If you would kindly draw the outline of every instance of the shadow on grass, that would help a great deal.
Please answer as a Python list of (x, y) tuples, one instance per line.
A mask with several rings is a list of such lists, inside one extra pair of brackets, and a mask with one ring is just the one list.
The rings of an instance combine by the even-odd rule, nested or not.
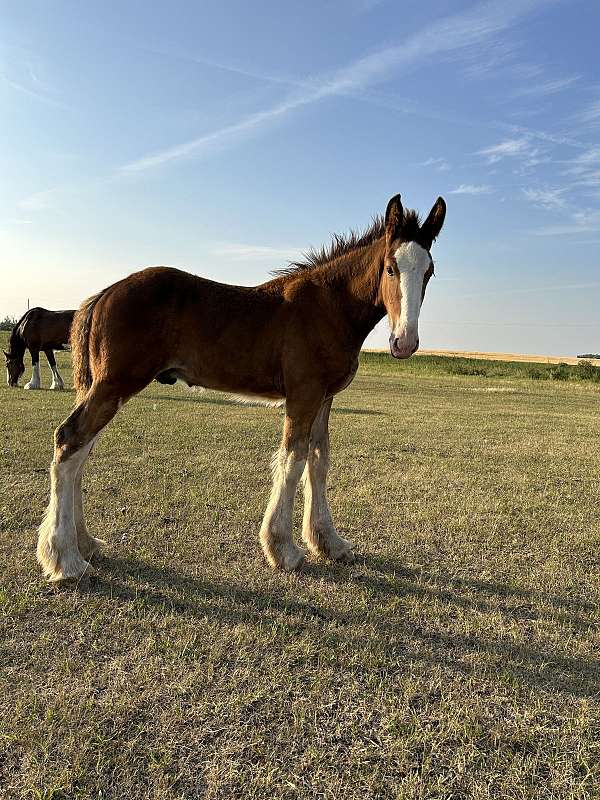
[[(164, 611), (179, 611), (204, 617), (213, 615), (224, 622), (255, 621), (264, 621), (264, 615), (273, 612), (286, 615), (286, 624), (298, 625), (309, 620), (336, 621), (342, 624), (348, 623), (348, 616), (306, 601), (292, 599), (285, 595), (262, 592), (232, 584), (220, 584), (176, 571), (166, 565), (155, 565), (132, 558), (99, 557), (98, 563), (103, 572), (91, 576), (78, 586), (80, 592), (150, 605)], [(105, 567), (110, 569), (110, 577), (105, 577)]]
[(45, 386), (43, 384), (40, 388), (31, 390), (25, 390), (23, 386), (13, 387), (17, 391), (22, 390), (24, 395), (33, 396), (44, 393), (49, 393), (52, 395), (74, 395), (76, 390), (72, 387), (66, 387), (61, 390), (51, 389), (49, 385)]
[(335, 414), (346, 415), (346, 414), (353, 415), (386, 416), (385, 413), (380, 411), (368, 409), (361, 409), (341, 407), (337, 407), (333, 404), (331, 412), (334, 416)]
[[(362, 606), (345, 612), (319, 603), (289, 597), (289, 590), (265, 592), (227, 583), (220, 584), (181, 573), (166, 565), (154, 565), (132, 558), (101, 559), (101, 573), (80, 586), (82, 592), (131, 603), (165, 613), (184, 613), (204, 619), (216, 619), (226, 624), (246, 622), (259, 626), (278, 624), (284, 634), (308, 633), (325, 639), (342, 650), (359, 648), (398, 663), (424, 662), (467, 674), (479, 673), (508, 683), (523, 682), (538, 690), (565, 693), (579, 697), (592, 697), (600, 694), (600, 662), (596, 659), (567, 655), (538, 639), (545, 633), (531, 630), (536, 621), (546, 619), (555, 626), (570, 627), (570, 639), (574, 629), (588, 633), (593, 626), (594, 605), (557, 595), (548, 596), (518, 587), (406, 568), (398, 560), (366, 555), (351, 566), (309, 563), (297, 579), (309, 583), (314, 579), (335, 584), (355, 584), (371, 594), (372, 612), (366, 617)], [(490, 628), (485, 638), (479, 633), (466, 634), (459, 624), (454, 624), (460, 615), (473, 611), (501, 615), (519, 625), (520, 637)], [(405, 619), (403, 609), (385, 603), (385, 598), (395, 599), (410, 596), (443, 603), (441, 610), (432, 604), (424, 622)], [(367, 638), (359, 629), (367, 623), (374, 633)], [(551, 613), (538, 606), (549, 603), (555, 608)], [(591, 614), (589, 620), (575, 612)], [(535, 635), (537, 643), (529, 642)]]
[[(195, 392), (191, 389), (189, 394), (172, 394), (148, 395), (144, 399), (149, 402), (160, 400), (164, 400), (212, 405), (227, 406), (233, 406), (253, 408), (270, 408), (259, 401), (254, 401), (242, 402), (227, 398), (226, 394), (222, 397), (208, 396), (201, 392)], [(385, 416), (384, 412), (368, 409), (341, 407), (337, 407), (333, 404), (331, 413), (336, 414), (345, 415), (349, 414), (354, 415)], [(272, 410), (284, 409), (284, 405), (280, 406), (271, 406)]]

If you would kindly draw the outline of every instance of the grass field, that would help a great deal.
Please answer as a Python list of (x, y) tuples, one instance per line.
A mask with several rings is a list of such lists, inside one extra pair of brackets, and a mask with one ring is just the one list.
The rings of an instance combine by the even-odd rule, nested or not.
[[(256, 537), (269, 491), (268, 459), (278, 444), (283, 412), (231, 404), (226, 398), (155, 385), (127, 404), (102, 436), (84, 481), (89, 530), (109, 542), (95, 576), (59, 591), (43, 583), (35, 561), (35, 530), (47, 500), (52, 430), (68, 412), (73, 394), (1, 389), (0, 608), (0, 794), (1, 798), (127, 800), (202, 798), (288, 798), (461, 800), (465, 798), (596, 798), (600, 796), (600, 508), (600, 384), (571, 373), (560, 380), (533, 380), (525, 365), (450, 373), (442, 361), (419, 359), (401, 365), (386, 356), (366, 356), (354, 384), (337, 399), (332, 416), (331, 503), (339, 529), (357, 545), (354, 565), (311, 562), (297, 575), (279, 574), (265, 566)], [(69, 386), (68, 354), (59, 357)]]

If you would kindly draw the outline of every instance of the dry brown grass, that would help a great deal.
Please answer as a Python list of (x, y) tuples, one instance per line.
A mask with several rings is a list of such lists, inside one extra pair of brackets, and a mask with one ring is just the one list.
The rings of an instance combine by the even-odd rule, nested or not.
[[(490, 361), (501, 361), (525, 363), (552, 364), (556, 364), (563, 363), (571, 365), (575, 365), (584, 360), (589, 362), (596, 366), (600, 366), (600, 359), (585, 359), (569, 356), (545, 356), (539, 355), (493, 352), (462, 351), (452, 350), (441, 350), (421, 349), (414, 355), (419, 356), (438, 356), (456, 358), (478, 359)], [(377, 349), (370, 348), (366, 352), (387, 352), (385, 348)]]
[(341, 531), (357, 543), (358, 560), (352, 567), (313, 562), (297, 576), (271, 572), (259, 553), (257, 533), (269, 489), (268, 462), (278, 440), (282, 412), (235, 406), (218, 397), (153, 385), (125, 407), (102, 437), (88, 470), (85, 486), (90, 529), (109, 541), (95, 577), (58, 592), (43, 583), (34, 560), (35, 530), (47, 498), (52, 428), (67, 414), (72, 395), (2, 389), (0, 538), (0, 782), (2, 800), (172, 800), (250, 798), (389, 800), (591, 799), (598, 797), (600, 718), (599, 553), (600, 387), (596, 384), (412, 373), (365, 363), (352, 387), (338, 398), (332, 418), (333, 458), (330, 499)]

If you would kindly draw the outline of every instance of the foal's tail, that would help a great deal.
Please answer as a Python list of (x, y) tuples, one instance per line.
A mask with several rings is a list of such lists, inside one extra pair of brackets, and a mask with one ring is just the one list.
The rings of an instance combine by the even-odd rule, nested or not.
[(77, 394), (77, 403), (81, 402), (92, 385), (93, 379), (90, 363), (89, 342), (93, 314), (97, 303), (107, 290), (107, 288), (85, 300), (75, 313), (71, 329), (71, 343), (73, 363), (73, 374), (74, 384)]

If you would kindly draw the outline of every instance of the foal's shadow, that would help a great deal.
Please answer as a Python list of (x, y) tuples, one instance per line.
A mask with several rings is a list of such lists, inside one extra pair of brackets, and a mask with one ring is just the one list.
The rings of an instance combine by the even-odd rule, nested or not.
[[(423, 568), (408, 568), (401, 560), (388, 556), (366, 554), (358, 556), (353, 569), (348, 572), (332, 568), (323, 561), (309, 565), (308, 571), (326, 582), (337, 583), (351, 581), (367, 587), (376, 593), (393, 597), (409, 595), (440, 600), (465, 608), (485, 612), (500, 609), (504, 615), (512, 617), (517, 620), (527, 620), (544, 617), (558, 623), (582, 630), (589, 630), (591, 624), (585, 614), (595, 614), (598, 610), (598, 605), (582, 599), (554, 594), (543, 593), (513, 585), (467, 577), (456, 577), (444, 572)], [(539, 608), (543, 604), (551, 609)]]
[[(467, 669), (502, 674), (538, 689), (556, 691), (579, 697), (596, 696), (600, 691), (600, 661), (590, 658), (566, 655), (550, 641), (538, 640), (531, 645), (526, 634), (520, 641), (494, 627), (467, 634), (458, 622), (450, 633), (444, 625), (436, 625), (436, 615), (459, 619), (462, 613), (489, 612), (491, 626), (497, 613), (526, 630), (537, 621), (544, 620), (577, 633), (589, 632), (596, 607), (591, 603), (557, 595), (548, 595), (511, 585), (454, 576), (432, 570), (407, 568), (398, 560), (387, 556), (363, 555), (350, 566), (311, 561), (298, 576), (300, 591), (306, 596), (316, 580), (320, 586), (318, 601), (290, 596), (290, 586), (268, 591), (191, 576), (164, 565), (149, 564), (134, 558), (101, 558), (101, 572), (80, 586), (80, 591), (162, 611), (220, 620), (224, 624), (248, 623), (259, 626), (275, 620), (290, 631), (309, 631), (346, 647), (350, 639), (354, 648), (381, 649), (399, 659), (441, 665), (450, 670)], [(372, 607), (367, 620), (362, 606), (339, 608), (335, 601), (323, 604), (322, 584), (354, 584), (367, 594)], [(405, 597), (429, 601), (427, 621), (415, 623), (400, 605), (385, 602)], [(372, 636), (364, 637), (364, 622), (372, 627)], [(462, 660), (481, 666), (456, 667)]]
[[(132, 558), (99, 556), (98, 564), (102, 571), (94, 574), (79, 586), (79, 591), (94, 595), (102, 596), (154, 607), (164, 612), (181, 612), (204, 618), (209, 615), (228, 623), (263, 620), (266, 615), (285, 614), (287, 624), (293, 627), (311, 620), (336, 620), (342, 624), (347, 621), (346, 616), (333, 610), (322, 608), (313, 603), (295, 599), (283, 594), (263, 592), (233, 584), (219, 583), (179, 572), (166, 565), (156, 565)], [(110, 577), (105, 577), (105, 567), (110, 567)]]

